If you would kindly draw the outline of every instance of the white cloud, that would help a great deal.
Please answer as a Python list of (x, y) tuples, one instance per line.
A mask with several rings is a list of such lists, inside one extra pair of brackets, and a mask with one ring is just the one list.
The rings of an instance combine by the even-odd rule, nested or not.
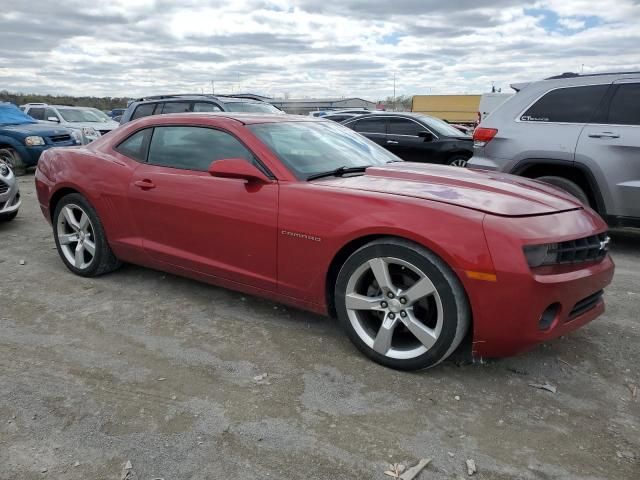
[(541, 0), (525, 8), (515, 0), (474, 1), (397, 0), (390, 2), (367, 0), (187, 0), (175, 3), (169, 0), (95, 0), (91, 2), (77, 0), (41, 1), (4, 0), (0, 21), (0, 86), (13, 91), (128, 96), (168, 92), (209, 90), (212, 78), (219, 93), (232, 93), (240, 90), (277, 96), (360, 96), (376, 100), (391, 95), (395, 71), (398, 94), (486, 92), (493, 82), (504, 87), (513, 82), (540, 78), (585, 67), (585, 71), (640, 69), (640, 5), (637, 0)]

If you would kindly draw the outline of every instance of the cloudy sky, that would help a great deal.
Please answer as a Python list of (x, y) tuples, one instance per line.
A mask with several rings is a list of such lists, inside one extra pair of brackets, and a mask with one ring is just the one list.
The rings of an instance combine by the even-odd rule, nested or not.
[(493, 83), (507, 90), (510, 83), (572, 71), (640, 70), (640, 0), (544, 0), (528, 3), (515, 0), (179, 0), (0, 0), (0, 89), (25, 92), (128, 96), (173, 92), (210, 92), (212, 79), (217, 93), (249, 92), (290, 97), (358, 96), (376, 100), (392, 95), (394, 71), (396, 76), (397, 94), (487, 92)]

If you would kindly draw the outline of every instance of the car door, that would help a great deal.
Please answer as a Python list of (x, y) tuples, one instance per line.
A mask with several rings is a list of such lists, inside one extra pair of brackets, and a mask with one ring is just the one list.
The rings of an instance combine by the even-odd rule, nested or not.
[(596, 117), (595, 121), (585, 126), (581, 134), (576, 151), (576, 162), (586, 165), (594, 175), (604, 199), (608, 215), (640, 218), (640, 79), (615, 82), (606, 98), (605, 104)]
[(348, 126), (357, 132), (373, 141), (381, 146), (386, 147), (386, 142), (387, 138), (386, 131), (386, 125), (387, 121), (386, 117), (369, 117), (360, 119), (347, 125)]
[[(437, 148), (438, 137), (425, 126), (412, 119), (393, 116), (388, 118), (386, 148), (399, 157), (406, 161), (417, 162), (429, 162), (434, 161)], [(419, 136), (420, 132), (426, 131), (432, 134), (432, 138), (427, 138)]]
[(276, 260), (278, 184), (248, 184), (243, 180), (212, 177), (206, 170), (213, 161), (228, 158), (243, 158), (250, 162), (258, 163), (252, 153), (234, 136), (224, 130), (195, 126), (159, 126), (154, 128), (149, 144), (146, 160), (134, 172), (129, 190), (131, 208), (146, 252), (155, 260), (197, 272), (272, 291), (276, 291)]

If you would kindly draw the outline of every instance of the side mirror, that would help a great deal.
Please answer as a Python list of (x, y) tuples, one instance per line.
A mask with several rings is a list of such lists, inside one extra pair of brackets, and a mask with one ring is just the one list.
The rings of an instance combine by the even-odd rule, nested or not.
[(59, 118), (54, 116), (49, 116), (51, 117), (47, 117), (47, 121), (59, 123), (60, 122)]
[(224, 159), (213, 161), (208, 170), (209, 174), (215, 177), (223, 178), (242, 179), (250, 182), (265, 183), (269, 183), (272, 181), (266, 175), (255, 166), (245, 159), (239, 158), (234, 158), (230, 159)]
[(425, 142), (428, 142), (433, 141), (434, 137), (432, 133), (428, 131), (421, 131), (417, 133), (419, 137), (424, 139)]

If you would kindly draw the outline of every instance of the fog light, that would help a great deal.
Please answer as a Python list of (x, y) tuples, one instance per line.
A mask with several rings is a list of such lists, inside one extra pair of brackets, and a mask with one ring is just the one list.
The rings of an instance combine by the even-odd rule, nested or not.
[(539, 329), (544, 331), (551, 328), (557, 316), (560, 309), (560, 303), (554, 303), (547, 307), (540, 317), (539, 322)]

